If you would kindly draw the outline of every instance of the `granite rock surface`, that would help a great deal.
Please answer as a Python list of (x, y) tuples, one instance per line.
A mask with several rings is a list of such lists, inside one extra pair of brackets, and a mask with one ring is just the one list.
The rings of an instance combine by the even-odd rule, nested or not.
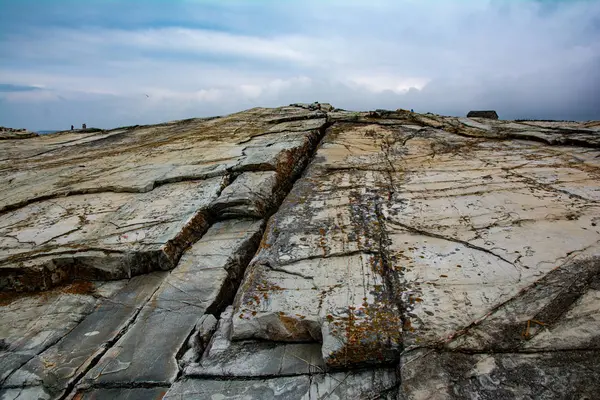
[(28, 137), (4, 135), (0, 149), (0, 399), (375, 399), (594, 399), (600, 389), (600, 122), (508, 121), (382, 110), (350, 113), (324, 103), (298, 104), (277, 108), (257, 108), (222, 117), (187, 120), (93, 132), (68, 132)]

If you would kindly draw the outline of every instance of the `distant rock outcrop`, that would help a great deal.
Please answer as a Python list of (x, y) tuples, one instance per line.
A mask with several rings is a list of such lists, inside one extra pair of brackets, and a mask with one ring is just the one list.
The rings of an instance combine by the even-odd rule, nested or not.
[(493, 110), (485, 110), (483, 111), (470, 111), (467, 115), (468, 118), (484, 118), (498, 120), (499, 118), (497, 113)]
[(25, 129), (21, 129), (11, 128), (0, 126), (0, 140), (7, 139), (14, 139), (27, 138), (37, 136), (37, 134), (33, 132), (30, 132)]

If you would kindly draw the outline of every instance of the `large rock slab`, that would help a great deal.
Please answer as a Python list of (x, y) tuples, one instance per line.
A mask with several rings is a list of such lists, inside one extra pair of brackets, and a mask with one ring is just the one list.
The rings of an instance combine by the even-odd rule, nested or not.
[(599, 351), (589, 351), (545, 352), (527, 354), (519, 353), (491, 354), (467, 354), (447, 352), (440, 353), (430, 350), (421, 350), (403, 356), (402, 381), (398, 398), (404, 400), (486, 399), (595, 399), (598, 393), (598, 380), (600, 376)]
[(178, 265), (168, 276), (141, 311), (135, 322), (87, 374), (83, 381), (83, 385), (100, 386), (121, 384), (126, 385), (131, 382), (142, 384), (173, 383), (179, 372), (177, 359), (185, 350), (184, 346), (200, 318), (206, 312), (216, 312), (230, 301), (248, 262), (254, 253), (262, 233), (263, 222), (259, 220), (230, 220), (214, 224), (202, 239), (192, 246), (183, 256)]
[(207, 180), (186, 182), (163, 185), (152, 191), (139, 194), (106, 192), (93, 195), (76, 195), (28, 205), (17, 210), (7, 212), (2, 217), (4, 223), (0, 231), (0, 244), (2, 251), (0, 258), (0, 289), (43, 290), (68, 280), (77, 279), (120, 279), (157, 270), (167, 270), (174, 267), (183, 249), (196, 240), (205, 232), (209, 224), (208, 209), (227, 182), (223, 176)]
[(101, 299), (91, 312), (79, 324), (69, 323), (68, 316), (76, 310), (63, 308), (64, 316), (49, 313), (56, 326), (46, 326), (46, 331), (52, 332), (58, 341), (36, 351), (4, 382), (4, 386), (17, 388), (28, 387), (38, 387), (53, 397), (58, 397), (83, 376), (89, 367), (93, 365), (135, 321), (140, 311), (164, 279), (166, 273), (161, 272), (135, 277), (121, 285), (120, 289)]
[(107, 388), (95, 389), (88, 391), (81, 391), (74, 397), (79, 400), (111, 400), (115, 399), (126, 400), (162, 400), (167, 392), (168, 388), (164, 387), (156, 387), (152, 388)]
[[(61, 133), (28, 139), (6, 140), (0, 154), (0, 211), (3, 222), (0, 226), (0, 290), (45, 290), (68, 279), (118, 279), (152, 271), (172, 269), (185, 248), (199, 238), (210, 224), (211, 217), (266, 217), (277, 206), (294, 177), (303, 170), (327, 123), (325, 112), (297, 107), (285, 107), (280, 109), (258, 108), (220, 118), (185, 120), (150, 126), (127, 127), (100, 133)], [(221, 192), (232, 180), (234, 184), (219, 197)]]
[(391, 399), (395, 397), (394, 389), (397, 385), (397, 379), (394, 369), (377, 369), (370, 371), (294, 376), (296, 377), (281, 377), (259, 380), (233, 380), (185, 379), (174, 384), (164, 398), (165, 400), (184, 399), (199, 399), (216, 398), (242, 400), (249, 399), (271, 399), (302, 400), (317, 399), (321, 400), (330, 399), (368, 399), (375, 395), (379, 398), (386, 399)]
[(80, 324), (87, 314), (91, 313), (98, 304), (104, 300), (112, 297), (125, 286), (127, 282), (117, 281), (108, 283), (94, 282), (78, 282), (49, 291), (32, 295), (10, 293), (2, 296), (0, 304), (0, 311), (2, 315), (2, 322), (0, 326), (0, 384), (6, 384), (10, 376), (30, 360), (61, 340)]
[(259, 218), (267, 216), (273, 208), (279, 204), (284, 194), (280, 189), (280, 183), (278, 177), (278, 173), (274, 171), (264, 171), (260, 172), (245, 172), (236, 178), (234, 182), (225, 188), (218, 199), (213, 202), (212, 207), (217, 212), (220, 217), (225, 218), (247, 216)]
[(395, 271), (390, 270), (387, 255), (387, 241), (380, 201), (387, 193), (388, 175), (382, 162), (386, 157), (381, 152), (381, 141), (374, 140), (373, 136), (346, 136), (334, 127), (327, 135), (313, 162), (305, 174), (296, 184), (278, 211), (270, 221), (260, 250), (248, 271), (236, 300), (233, 322), (233, 340), (254, 338), (284, 341), (322, 341), (322, 355), (329, 367), (343, 367), (393, 362), (397, 360), (401, 344), (402, 321), (399, 307), (400, 293), (397, 286)]
[(5, 400), (31, 399), (42, 400), (48, 400), (52, 399), (51, 395), (44, 391), (44, 389), (40, 387), (27, 387), (25, 388), (16, 388), (0, 389), (0, 399)]
[(294, 375), (302, 375), (326, 372), (326, 367), (321, 356), (321, 349), (319, 343), (286, 343), (262, 341), (247, 341), (235, 342), (231, 341), (233, 311), (231, 305), (220, 316), (218, 327), (205, 348), (201, 348), (199, 353), (195, 348), (197, 362), (189, 363), (184, 370), (184, 375), (195, 377), (204, 376), (225, 377), (257, 377), (264, 376), (269, 377), (281, 375), (287, 376)]
[[(600, 250), (599, 205), (596, 199), (598, 166), (594, 139), (584, 147), (558, 146), (565, 141), (556, 140), (554, 148), (538, 141), (490, 140), (482, 137), (506, 138), (520, 127), (500, 127), (501, 122), (484, 129), (474, 124), (462, 129), (461, 121), (430, 116), (407, 117), (401, 113), (391, 113), (388, 118), (376, 118), (371, 114), (337, 115), (337, 124), (330, 128), (311, 165), (269, 223), (260, 251), (251, 264), (235, 303), (233, 340), (259, 339), (322, 342), (323, 357), (330, 367), (392, 362), (402, 347), (436, 346), (463, 331), (561, 265), (592, 257)], [(568, 134), (544, 128), (546, 134), (559, 138)], [(584, 141), (589, 133), (572, 133)], [(451, 133), (438, 129), (447, 126), (456, 128)], [(421, 128), (401, 121), (406, 117)], [(544, 179), (551, 168), (557, 175)]]
[[(259, 158), (264, 166), (276, 170), (276, 163), (295, 152), (305, 139), (325, 123), (325, 113), (294, 107), (285, 107), (276, 109), (257, 108), (219, 118), (176, 121), (158, 125), (127, 127), (106, 132), (89, 134), (67, 133), (48, 135), (17, 141), (4, 141), (0, 155), (1, 177), (0, 182), (0, 210), (14, 208), (27, 203), (45, 198), (73, 193), (108, 191), (143, 192), (163, 183), (191, 179), (202, 179), (226, 174), (227, 170), (243, 169), (255, 164)], [(295, 137), (293, 141), (281, 133), (287, 132)], [(271, 148), (265, 148), (263, 142), (271, 140)]]
[[(5, 292), (0, 299), (0, 397), (5, 398), (376, 398), (561, 398), (565, 394), (593, 398), (598, 369), (600, 222), (600, 125), (596, 122), (503, 121), (384, 110), (351, 112), (316, 103), (269, 109), (257, 108), (228, 116), (122, 128), (100, 132), (64, 133), (2, 141), (0, 152), (0, 288)], [(16, 292), (41, 289), (46, 292)]]
[(598, 300), (600, 285), (600, 261), (597, 257), (564, 265), (555, 269), (529, 287), (494, 310), (483, 319), (459, 332), (454, 338), (446, 343), (446, 348), (456, 351), (472, 352), (497, 351), (509, 352), (526, 351), (552, 351), (600, 349), (600, 321), (598, 310), (600, 304)]
[[(442, 341), (481, 318), (559, 266), (595, 255), (600, 247), (600, 231), (596, 225), (599, 204), (590, 196), (583, 197), (541, 182), (537, 179), (520, 177), (520, 168), (545, 170), (550, 165), (562, 164), (565, 157), (571, 158), (576, 153), (575, 149), (557, 149), (531, 142), (498, 142), (464, 139), (436, 132), (432, 132), (421, 137), (412, 138), (406, 154), (393, 165), (404, 173), (397, 185), (392, 201), (384, 207), (391, 254), (402, 274), (406, 302), (405, 327), (408, 331), (404, 338), (404, 346), (415, 346)], [(568, 182), (582, 192), (593, 193), (595, 171), (586, 164), (573, 165), (586, 179), (579, 177)], [(460, 163), (455, 154), (461, 154)]]

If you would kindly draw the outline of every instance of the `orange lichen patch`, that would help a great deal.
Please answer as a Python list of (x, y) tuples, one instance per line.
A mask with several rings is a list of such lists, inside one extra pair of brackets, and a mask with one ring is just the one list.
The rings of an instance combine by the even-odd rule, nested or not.
[(95, 292), (96, 288), (92, 282), (88, 281), (78, 281), (73, 283), (57, 289), (62, 293), (73, 294), (91, 294)]
[(259, 245), (259, 250), (265, 250), (273, 246), (271, 245), (273, 244), (268, 243), (269, 239), (269, 236), (266, 230), (265, 233)]
[(423, 299), (419, 297), (417, 297), (413, 295), (409, 295), (408, 301), (410, 304), (419, 303), (423, 301)]
[(0, 292), (0, 306), (6, 306), (19, 299), (26, 296), (31, 295), (33, 295), (31, 293), (13, 292)]
[(322, 252), (323, 252), (323, 256), (327, 256), (328, 252), (327, 240), (326, 235), (326, 230), (320, 227), (319, 232), (320, 237), (319, 240), (318, 247), (321, 248)]
[(337, 284), (331, 286), (327, 289), (322, 290), (319, 295), (319, 304), (318, 306), (320, 309), (326, 296), (331, 293), (336, 289), (343, 286), (342, 284)]
[[(163, 250), (168, 257), (170, 262), (172, 263), (182, 251), (188, 247), (201, 237), (205, 233), (209, 226), (206, 216), (202, 213), (198, 213), (183, 227), (176, 237), (168, 241)], [(174, 263), (171, 268), (175, 267)]]
[(327, 364), (334, 367), (345, 367), (349, 365), (364, 364), (376, 364), (395, 361), (398, 356), (398, 350), (401, 342), (402, 322), (398, 311), (394, 306), (383, 303), (370, 304), (366, 307), (349, 307), (346, 317), (337, 317), (331, 323), (336, 331), (340, 332), (346, 346), (328, 356)]
[[(381, 255), (377, 255), (369, 258), (369, 264), (372, 271), (380, 275), (381, 276), (385, 276), (383, 275), (387, 272), (383, 269), (385, 264)], [(375, 285), (375, 292), (379, 292), (384, 288), (380, 285)]]
[(96, 289), (94, 283), (87, 281), (77, 281), (66, 285), (59, 286), (47, 291), (25, 292), (0, 292), (0, 306), (7, 306), (16, 301), (22, 298), (29, 297), (36, 297), (43, 301), (49, 301), (51, 298), (61, 294), (75, 294), (88, 295), (94, 293)]
[(255, 272), (256, 275), (250, 275), (246, 278), (246, 282), (243, 287), (245, 294), (242, 303), (248, 307), (258, 308), (261, 302), (269, 300), (269, 293), (277, 291), (281, 291), (285, 289), (268, 281)]
[[(291, 175), (296, 162), (298, 158), (294, 152), (290, 150), (287, 150), (280, 153), (275, 167), (277, 172), (285, 176), (289, 176)], [(302, 149), (295, 149), (301, 153), (302, 153)]]
[(279, 313), (279, 318), (284, 327), (285, 327), (286, 331), (294, 334), (295, 337), (297, 334), (306, 330), (301, 320), (288, 316), (283, 313)]
[(161, 392), (157, 395), (156, 400), (160, 400), (163, 399), (167, 392), (168, 391), (165, 391)]
[(547, 326), (547, 324), (537, 320), (528, 320), (527, 323), (526, 328), (522, 333), (522, 337), (525, 339), (529, 339), (531, 336), (530, 330), (532, 322), (533, 323), (542, 326)]

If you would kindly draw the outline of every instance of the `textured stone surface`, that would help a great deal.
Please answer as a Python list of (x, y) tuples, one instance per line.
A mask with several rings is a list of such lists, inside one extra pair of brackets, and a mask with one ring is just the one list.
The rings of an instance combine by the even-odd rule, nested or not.
[(478, 354), (440, 353), (430, 350), (407, 354), (404, 358), (401, 373), (403, 378), (398, 398), (403, 400), (448, 399), (594, 399), (598, 397), (598, 379), (600, 378), (599, 351), (585, 351), (534, 353)]
[(184, 371), (185, 376), (246, 377), (287, 375), (302, 375), (325, 372), (326, 367), (321, 356), (321, 346), (317, 343), (306, 344), (298, 343), (283, 343), (260, 341), (231, 342), (232, 318), (232, 307), (230, 306), (221, 315), (217, 330), (204, 350), (204, 354), (198, 361), (187, 366)]
[(0, 192), (0, 210), (45, 197), (81, 191), (147, 191), (164, 182), (192, 179), (203, 179), (210, 176), (223, 175), (228, 169), (243, 170), (259, 163), (263, 168), (275, 169), (276, 163), (285, 160), (298, 145), (302, 145), (310, 131), (318, 128), (324, 123), (325, 113), (293, 107), (275, 109), (258, 108), (216, 119), (194, 119), (167, 123), (158, 125), (123, 128), (96, 134), (76, 134), (46, 135), (28, 140), (25, 145), (22, 140), (18, 141), (19, 150), (12, 150), (12, 142), (4, 146), (0, 158), (3, 164)]
[(40, 400), (48, 400), (52, 399), (52, 396), (46, 392), (43, 388), (39, 387), (27, 387), (25, 388), (18, 388), (0, 389), (0, 399), (5, 400), (31, 399)]
[(0, 398), (143, 399), (147, 398), (424, 399), (594, 398), (600, 391), (600, 126), (598, 122), (507, 121), (382, 110), (366, 112), (342, 111), (325, 103), (299, 104), (273, 109), (258, 108), (219, 118), (178, 121), (99, 132), (70, 132), (1, 141), (0, 160)]
[(79, 400), (111, 400), (115, 399), (130, 400), (159, 400), (163, 399), (168, 389), (166, 388), (156, 387), (158, 388), (113, 388), (97, 389), (79, 392), (76, 397)]
[(227, 293), (234, 290), (253, 251), (262, 233), (262, 222), (250, 220), (230, 220), (215, 224), (200, 241), (195, 244), (185, 253), (177, 267), (173, 269), (141, 311), (134, 325), (121, 337), (89, 372), (83, 380), (85, 384), (96, 385), (134, 382), (170, 384), (174, 381), (179, 372), (176, 358), (199, 319), (205, 312), (217, 309), (221, 302), (226, 302)]
[[(143, 306), (157, 289), (165, 277), (165, 273), (154, 273), (133, 278), (125, 284), (113, 295), (108, 298), (101, 299), (91, 313), (75, 326), (65, 326), (68, 330), (59, 330), (55, 327), (54, 336), (65, 335), (56, 343), (39, 350), (28, 358), (28, 362), (17, 370), (5, 381), (5, 385), (11, 387), (33, 386), (44, 387), (46, 391), (54, 395), (59, 395), (71, 384), (80, 379), (89, 367), (95, 363), (99, 357), (112, 347), (115, 341), (134, 321)], [(65, 323), (64, 318), (53, 318), (56, 324)]]
[(0, 245), (3, 251), (0, 261), (0, 286), (5, 289), (30, 290), (46, 289), (60, 283), (73, 279), (121, 279), (153, 271), (173, 268), (182, 250), (201, 235), (208, 226), (207, 210), (210, 203), (216, 198), (226, 182), (220, 177), (207, 180), (168, 184), (149, 192), (140, 194), (120, 193), (101, 193), (93, 195), (76, 195), (28, 205), (22, 208), (4, 214), (5, 227), (0, 230)]
[[(212, 213), (209, 206), (239, 171), (273, 171), (277, 176), (257, 172), (258, 179), (242, 173), (240, 182), (247, 181), (251, 186), (237, 184), (231, 204), (218, 203), (218, 208), (228, 210), (230, 214), (262, 216), (277, 204), (277, 200), (263, 198), (281, 190), (302, 169), (319, 137), (319, 130), (325, 123), (325, 112), (293, 107), (278, 109), (256, 109), (216, 119), (194, 119), (144, 127), (123, 128), (107, 132), (90, 134), (64, 133), (8, 142), (0, 151), (0, 212), (4, 211), (0, 228), (0, 289), (32, 290), (45, 289), (75, 277), (87, 279), (116, 279), (156, 270), (171, 269), (185, 247), (199, 238), (209, 225)], [(260, 190), (254, 192), (257, 179)]]
[(279, 190), (278, 177), (276, 171), (266, 171), (262, 172), (245, 172), (238, 176), (232, 184), (225, 188), (218, 199), (213, 202), (212, 206), (217, 211), (220, 216), (225, 217), (247, 216), (260, 218), (267, 216), (274, 205), (278, 204), (282, 194)]
[(260, 380), (220, 380), (186, 379), (176, 383), (171, 388), (164, 398), (165, 400), (184, 399), (197, 399), (216, 398), (242, 400), (249, 399), (300, 399), (304, 400), (315, 399), (368, 399), (375, 395), (380, 398), (392, 398), (394, 388), (397, 384), (395, 371), (391, 369), (376, 369), (371, 371), (324, 374), (310, 376), (282, 377)]
[(0, 140), (19, 139), (23, 139), (38, 136), (38, 133), (30, 132), (25, 129), (21, 129), (9, 128), (0, 126)]

